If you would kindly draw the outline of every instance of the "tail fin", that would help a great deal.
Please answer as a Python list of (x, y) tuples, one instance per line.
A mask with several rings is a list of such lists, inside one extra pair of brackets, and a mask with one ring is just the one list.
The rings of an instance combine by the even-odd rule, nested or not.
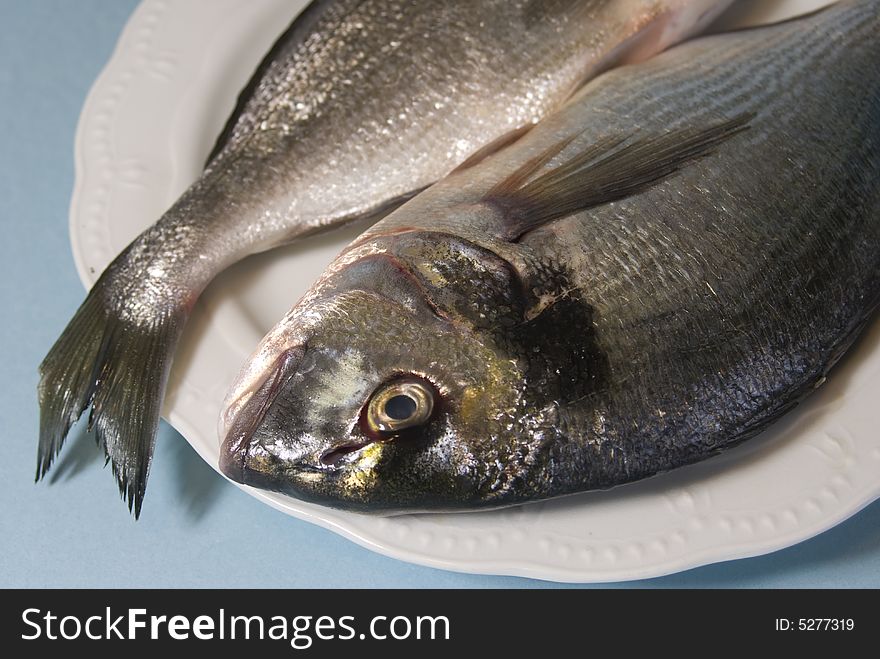
[(151, 461), (160, 411), (175, 346), (188, 314), (185, 310), (157, 311), (150, 321), (124, 319), (106, 305), (107, 289), (111, 280), (106, 271), (96, 284), (41, 364), (38, 391), (40, 410), (40, 431), (36, 480), (40, 480), (49, 470), (74, 422), (90, 407), (89, 430), (93, 429), (117, 480), (121, 495), (137, 519), (140, 513)]

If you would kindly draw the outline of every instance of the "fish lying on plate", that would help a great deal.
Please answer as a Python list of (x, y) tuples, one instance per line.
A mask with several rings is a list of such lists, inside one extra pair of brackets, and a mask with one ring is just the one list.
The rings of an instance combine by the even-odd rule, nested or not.
[(47, 473), (70, 427), (86, 409), (128, 504), (139, 514), (151, 458), (159, 413), (175, 346), (198, 295), (221, 270), (247, 256), (354, 219), (380, 216), (468, 159), (478, 161), (558, 106), (587, 78), (618, 62), (644, 58), (697, 30), (730, 4), (730, 0), (474, 0), (396, 2), (392, 0), (316, 0), (302, 13), (274, 46), (246, 88), (202, 175), (160, 219), (140, 235), (108, 266), (41, 365), (39, 392), (41, 415), (37, 478)]
[(617, 69), (591, 82), (561, 110), (503, 151), (434, 185), (380, 222), (348, 247), (260, 345), (227, 399), (222, 424), (221, 468), (235, 481), (338, 507), (361, 511), (493, 508), (630, 482), (706, 458), (758, 433), (812, 391), (860, 333), (880, 298), (880, 0), (858, 0), (783, 24), (694, 40), (642, 64)]

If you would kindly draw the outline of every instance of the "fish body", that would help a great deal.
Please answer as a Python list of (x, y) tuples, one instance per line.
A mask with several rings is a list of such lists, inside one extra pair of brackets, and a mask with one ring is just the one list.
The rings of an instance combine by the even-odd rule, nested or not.
[(616, 486), (707, 458), (758, 433), (819, 386), (878, 306), (880, 290), (880, 1), (855, 0), (779, 25), (697, 39), (641, 64), (616, 69), (587, 84), (565, 107), (505, 150), (435, 185), (381, 221), (346, 249), (310, 291), (265, 338), (227, 398), (222, 425), (221, 468), (237, 481), (337, 507), (360, 511), (464, 509), (496, 507)]
[(176, 343), (201, 291), (222, 269), (247, 256), (354, 219), (378, 217), (470, 158), (481, 158), (560, 105), (584, 80), (616, 62), (648, 56), (700, 27), (729, 4), (729, 0), (481, 0), (477, 1), (319, 0), (311, 4), (275, 44), (243, 93), (200, 178), (164, 214), (109, 265), (41, 365), (39, 390), (41, 417), (37, 478), (43, 477), (60, 450), (68, 429), (86, 409), (125, 498), (138, 514), (148, 473), (161, 402)]

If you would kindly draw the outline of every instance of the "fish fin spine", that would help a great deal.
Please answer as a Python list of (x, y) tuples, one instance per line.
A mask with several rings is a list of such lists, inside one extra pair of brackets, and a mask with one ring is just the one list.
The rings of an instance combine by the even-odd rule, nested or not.
[(527, 233), (557, 219), (641, 193), (674, 174), (695, 160), (708, 156), (721, 144), (745, 130), (755, 115), (751, 113), (744, 113), (707, 127), (687, 127), (671, 130), (659, 135), (635, 136), (610, 136), (593, 143), (562, 164), (530, 180), (542, 168), (574, 141), (577, 135), (562, 140), (526, 162), (486, 194), (485, 201), (500, 208), (506, 217), (502, 238), (515, 242)]

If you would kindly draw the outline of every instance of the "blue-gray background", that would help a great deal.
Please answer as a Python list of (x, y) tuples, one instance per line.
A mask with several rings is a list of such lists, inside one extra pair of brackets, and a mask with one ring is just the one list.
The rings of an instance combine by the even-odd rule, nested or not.
[[(0, 587), (89, 586), (114, 587), (543, 587), (549, 584), (524, 579), (459, 574), (415, 566), (375, 554), (332, 533), (274, 511), (225, 482), (201, 460), (178, 433), (162, 423), (144, 514), (137, 524), (127, 514), (92, 439), (75, 431), (47, 483), (33, 484), (37, 428), (36, 367), (82, 299), (83, 290), (75, 272), (68, 241), (67, 212), (73, 181), (73, 145), (77, 118), (91, 84), (105, 63), (137, 0), (0, 0), (0, 269), (0, 291), (2, 306), (2, 449), (0, 461)], [(880, 587), (880, 503), (876, 503), (853, 518), (817, 538), (771, 555), (714, 565), (663, 578), (627, 584), (645, 587)]]

